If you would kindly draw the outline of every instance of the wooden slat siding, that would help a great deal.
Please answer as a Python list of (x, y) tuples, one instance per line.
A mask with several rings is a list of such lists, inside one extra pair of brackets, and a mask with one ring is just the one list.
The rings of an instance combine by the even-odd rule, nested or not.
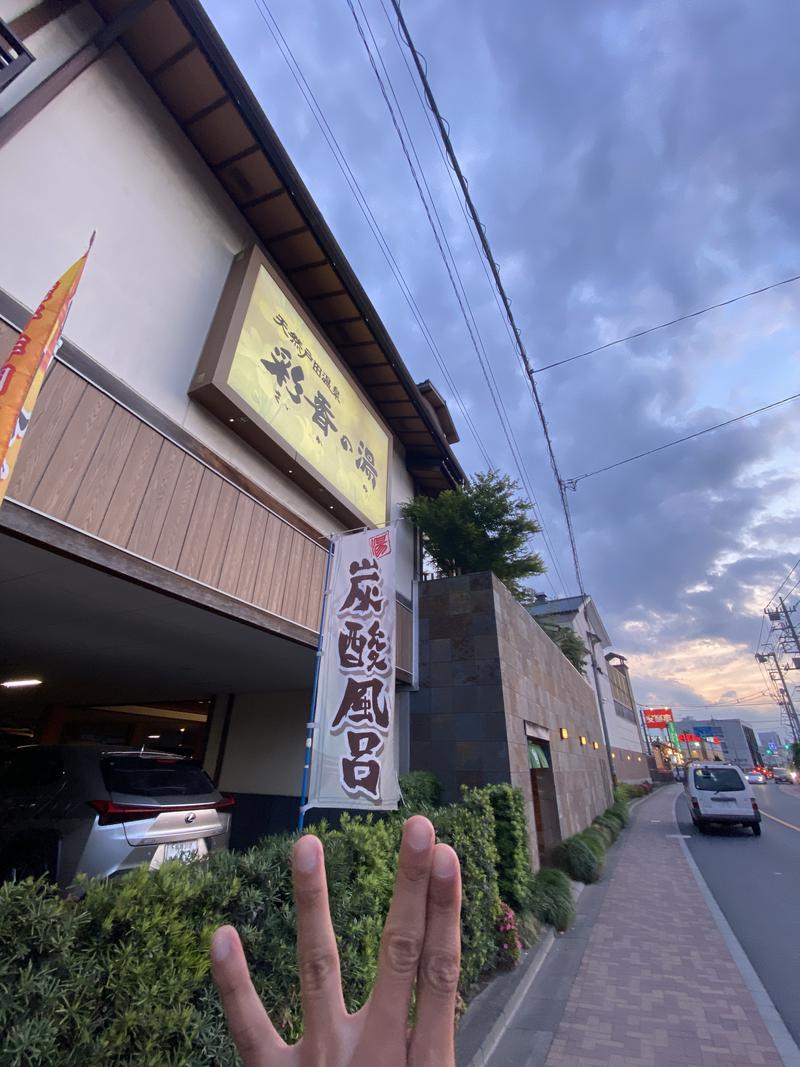
[(186, 536), (200, 485), (204, 468), (192, 457), (184, 455), (179, 475), (169, 505), (162, 530), (153, 557), (154, 561), (172, 570), (176, 569)]
[(237, 501), (227, 545), (224, 556), (218, 584), (220, 589), (232, 595), (238, 595), (237, 591), (248, 539), (251, 522), (256, 508), (255, 502), (250, 498), (240, 494)]
[(269, 597), (269, 593), (273, 575), (280, 531), (282, 523), (276, 516), (269, 514), (258, 562), (253, 591), (250, 599), (252, 603), (266, 610)]
[(309, 549), (313, 550), (314, 546), (306, 541), (289, 561), (281, 613), (284, 617), (296, 619), (305, 623), (306, 609), (310, 587), (313, 581), (313, 556)]
[(115, 404), (109, 397), (92, 389), (85, 389), (72, 417), (31, 499), (33, 507), (59, 519), (65, 519), (108, 423)]
[(169, 441), (164, 440), (148, 482), (143, 494), (133, 527), (125, 546), (132, 552), (149, 559), (153, 558), (182, 465), (184, 453)]
[(305, 618), (305, 609), (312, 572), (309, 566), (312, 558), (307, 551), (309, 542), (304, 539), (301, 543), (296, 544), (287, 564), (282, 600), (276, 611), (285, 617), (301, 620)]
[(134, 441), (125, 463), (119, 482), (113, 494), (99, 532), (99, 536), (113, 544), (126, 546), (135, 523), (145, 491), (150, 479), (164, 439), (145, 424), (140, 424)]
[(284, 615), (284, 601), (290, 560), (302, 557), (303, 539), (293, 530), (283, 523), (279, 533), (271, 579), (266, 587), (267, 595), (266, 606), (269, 611), (276, 614)]
[(252, 602), (256, 576), (259, 566), (262, 545), (267, 524), (268, 512), (256, 507), (252, 514), (244, 550), (243, 558), (235, 591), (235, 595), (248, 602)]
[(199, 580), (213, 587), (218, 586), (223, 565), (226, 555), (236, 508), (237, 499), (240, 495), (235, 487), (226, 482), (222, 482), (219, 497), (215, 511), (210, 534), (205, 549), (199, 573)]
[(218, 475), (206, 468), (203, 472), (201, 481), (185, 538), (176, 569), (181, 573), (192, 578), (198, 578), (205, 549), (210, 536), (215, 512), (223, 482)]
[(84, 382), (59, 364), (53, 364), (47, 374), (25, 438), (8, 490), (9, 495), (23, 503), (29, 504), (49, 464), (83, 394), (87, 387)]
[(70, 524), (93, 534), (98, 533), (115, 489), (134, 441), (139, 424), (138, 420), (123, 408), (115, 406), (66, 517)]
[(310, 580), (308, 584), (308, 594), (305, 607), (305, 625), (318, 632), (319, 627), (327, 557), (327, 553), (324, 549), (314, 552), (310, 562)]

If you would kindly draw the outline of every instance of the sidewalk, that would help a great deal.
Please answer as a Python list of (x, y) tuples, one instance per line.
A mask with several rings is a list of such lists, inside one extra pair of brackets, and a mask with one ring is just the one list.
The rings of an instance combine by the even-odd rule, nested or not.
[(667, 786), (637, 807), (633, 824), (610, 854), (611, 862), (602, 882), (581, 893), (576, 929), (559, 938), (489, 1063), (491, 1067), (779, 1067), (782, 1060), (684, 856), (672, 816), (677, 787)]

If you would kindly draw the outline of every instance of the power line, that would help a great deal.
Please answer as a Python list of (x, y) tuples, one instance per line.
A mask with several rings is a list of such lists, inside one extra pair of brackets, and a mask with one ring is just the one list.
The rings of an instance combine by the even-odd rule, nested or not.
[(606, 466), (567, 480), (565, 484), (568, 488), (575, 490), (579, 482), (594, 476), (657, 453), (754, 416), (800, 398), (800, 393), (798, 393), (751, 411), (656, 447), (640, 453), (615, 462)]
[(482, 456), (489, 469), (494, 466), (456, 385), (452, 378), (407, 282), (367, 200), (316, 97), (267, 3), (266, 0), (253, 0), (261, 18), (271, 35), (313, 115), (380, 249), (390, 268), (430, 350), (445, 379)]
[(711, 311), (734, 304), (740, 301), (766, 292), (778, 287), (800, 280), (799, 274), (775, 282), (763, 287), (748, 292), (684, 315), (652, 327), (647, 328), (608, 342), (604, 344), (574, 355), (537, 368), (535, 373), (539, 373), (562, 366), (621, 344), (703, 315)]
[(400, 29), (413, 58), (428, 105), (435, 118), (448, 159), (457, 178), (477, 235), (493, 277), (515, 340), (516, 349), (528, 380), (534, 402), (544, 435), (551, 468), (557, 484), (560, 500), (565, 519), (579, 591), (585, 595), (575, 533), (564, 481), (561, 476), (548, 423), (543, 408), (531, 363), (518, 327), (483, 225), (470, 193), (467, 181), (462, 171), (451, 141), (448, 128), (435, 100), (419, 53), (414, 45), (400, 7), (399, 0), (391, 0)]
[[(533, 492), (527, 478), (521, 452), (509, 419), (503, 408), (497, 384), (487, 352), (454, 256), (440, 218), (407, 124), (361, 1), (357, 0), (362, 17), (384, 72), (386, 81), (382, 76), (367, 37), (352, 0), (348, 0), (348, 5), (390, 115), (429, 224), (452, 287), (507, 442), (524, 486), (535, 505)], [(545, 535), (553, 565), (566, 593), (566, 586), (559, 571), (555, 554)], [(396, 109), (389, 97), (389, 90), (394, 98)], [(401, 121), (406, 133), (405, 138), (400, 125)], [(539, 526), (545, 531), (540, 517)], [(412, 159), (412, 152), (416, 162), (416, 168)], [(437, 230), (434, 214), (439, 225)], [(423, 184), (428, 196), (426, 200)]]
[[(429, 111), (418, 85), (401, 40), (384, 0), (380, 0), (382, 10), (418, 100), (436, 149), (441, 160), (457, 203), (467, 226), (467, 230), (476, 251), (491, 293), (512, 346), (516, 345), (515, 340), (480, 245), (478, 241), (468, 213), (455, 181), (452, 169), (443, 150)], [(566, 585), (560, 571), (556, 554), (554, 550), (540, 509), (538, 516), (542, 535), (563, 590), (566, 592)], [(387, 72), (387, 77), (391, 88), (391, 81)], [(398, 107), (402, 116), (402, 109), (398, 103)], [(533, 498), (534, 494), (529, 491), (529, 495)], [(396, 95), (392, 89), (393, 95), (397, 101)], [(382, 66), (386, 69), (382, 61)]]

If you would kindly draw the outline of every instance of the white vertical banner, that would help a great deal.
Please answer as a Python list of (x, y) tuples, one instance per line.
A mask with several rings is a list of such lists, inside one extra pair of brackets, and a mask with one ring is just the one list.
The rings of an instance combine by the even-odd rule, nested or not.
[(370, 809), (396, 809), (399, 800), (397, 727), (395, 711), (396, 575), (396, 523), (382, 530), (371, 529), (335, 537), (328, 601), (324, 620), (312, 750), (309, 797), (306, 806)]

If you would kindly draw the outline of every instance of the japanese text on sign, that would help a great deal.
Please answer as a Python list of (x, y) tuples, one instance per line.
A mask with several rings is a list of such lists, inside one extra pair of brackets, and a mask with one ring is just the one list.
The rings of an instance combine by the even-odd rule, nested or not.
[(228, 385), (286, 441), (288, 452), (294, 450), (373, 523), (385, 521), (390, 451), (389, 436), (320, 339), (264, 265), (259, 270), (228, 375)]
[(335, 552), (330, 606), (324, 631), (312, 766), (312, 787), (309, 806), (396, 807), (398, 792), (394, 713), (395, 559), (392, 549), (393, 529), (377, 533), (370, 531), (339, 537)]

